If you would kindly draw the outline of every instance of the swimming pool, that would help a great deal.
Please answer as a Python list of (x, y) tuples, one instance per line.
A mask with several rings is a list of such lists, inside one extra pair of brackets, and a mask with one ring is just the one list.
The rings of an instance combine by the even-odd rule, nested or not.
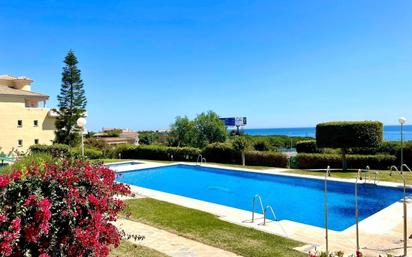
[(129, 162), (122, 162), (116, 163), (106, 164), (105, 166), (109, 167), (110, 168), (127, 167), (125, 166), (136, 165), (141, 164), (141, 162), (131, 161), (127, 161)]
[[(210, 202), (250, 211), (252, 211), (252, 199), (255, 194), (261, 195), (265, 205), (272, 205), (279, 220), (288, 220), (324, 228), (324, 180), (290, 176), (274, 175), (250, 172), (243, 172), (234, 170), (184, 165), (167, 166), (124, 172), (118, 177), (117, 181), (133, 185)], [(355, 224), (354, 193), (354, 183), (328, 181), (329, 228), (336, 231), (342, 231)], [(359, 184), (359, 221), (364, 219), (401, 199), (403, 195), (402, 188), (385, 187), (368, 184)]]

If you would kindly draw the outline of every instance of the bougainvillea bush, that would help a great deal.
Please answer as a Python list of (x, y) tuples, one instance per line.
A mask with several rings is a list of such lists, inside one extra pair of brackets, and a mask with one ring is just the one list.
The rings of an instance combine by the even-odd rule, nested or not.
[(119, 195), (126, 195), (130, 193), (129, 188), (115, 182), (115, 175), (113, 171), (105, 167), (92, 165), (86, 162), (76, 161), (63, 161), (59, 164), (45, 165), (41, 167), (35, 164), (31, 165), (22, 171), (14, 171), (10, 174), (0, 176), (0, 256), (38, 256), (42, 257), (53, 256), (97, 256), (108, 256), (110, 247), (119, 245), (121, 237), (120, 233), (111, 222), (116, 220), (117, 215), (124, 207), (124, 203), (114, 196)]

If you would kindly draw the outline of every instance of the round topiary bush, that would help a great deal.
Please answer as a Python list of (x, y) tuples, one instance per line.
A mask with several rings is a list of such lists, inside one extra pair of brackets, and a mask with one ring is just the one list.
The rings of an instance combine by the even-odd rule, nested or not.
[(340, 148), (342, 151), (342, 166), (345, 171), (347, 168), (346, 154), (349, 148), (360, 147), (368, 147), (370, 148), (377, 147), (382, 143), (383, 137), (383, 123), (376, 121), (355, 121), (349, 122), (343, 121), (345, 122), (331, 122), (321, 123), (316, 126), (316, 139), (317, 147), (322, 148)]

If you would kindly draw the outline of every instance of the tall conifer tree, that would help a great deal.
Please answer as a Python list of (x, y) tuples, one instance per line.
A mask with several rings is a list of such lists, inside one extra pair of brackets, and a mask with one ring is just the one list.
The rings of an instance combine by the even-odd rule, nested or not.
[(87, 101), (85, 95), (84, 85), (81, 76), (81, 72), (77, 67), (78, 61), (73, 51), (71, 49), (66, 56), (64, 61), (65, 65), (63, 68), (62, 77), (62, 82), (60, 92), (57, 98), (59, 103), (58, 104), (59, 109), (58, 111), (59, 115), (56, 121), (56, 143), (60, 143), (74, 146), (78, 144), (80, 140), (79, 129), (77, 126), (77, 119), (85, 115)]

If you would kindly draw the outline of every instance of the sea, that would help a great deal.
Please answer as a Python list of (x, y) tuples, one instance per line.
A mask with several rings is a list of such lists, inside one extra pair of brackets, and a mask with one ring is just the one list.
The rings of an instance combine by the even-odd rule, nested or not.
[[(277, 135), (295, 136), (304, 137), (316, 137), (316, 131), (315, 127), (297, 127), (295, 128), (247, 128), (243, 130), (245, 134), (252, 135), (262, 135), (260, 136)], [(384, 125), (384, 141), (399, 141), (401, 138), (400, 125)], [(403, 131), (404, 133), (404, 140), (408, 141), (412, 140), (412, 125), (404, 125)]]

